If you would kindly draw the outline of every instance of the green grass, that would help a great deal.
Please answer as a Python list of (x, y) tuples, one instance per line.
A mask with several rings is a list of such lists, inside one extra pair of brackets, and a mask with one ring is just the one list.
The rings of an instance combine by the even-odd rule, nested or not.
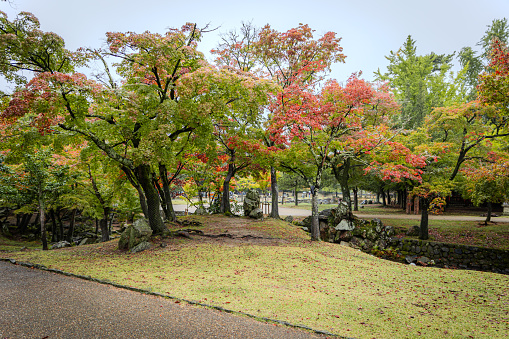
[[(509, 223), (490, 223), (486, 226), (476, 221), (439, 220), (429, 220), (429, 240), (433, 241), (466, 245), (509, 250)], [(408, 228), (414, 226), (419, 226), (420, 220), (404, 219), (380, 218), (385, 225), (389, 225), (395, 227), (399, 232), (404, 234)]]
[[(243, 312), (304, 325), (349, 337), (364, 338), (413, 338), (421, 336), (427, 338), (505, 338), (509, 327), (509, 277), (493, 273), (418, 267), (383, 260), (350, 248), (334, 244), (313, 242), (298, 228), (277, 220), (253, 221), (245, 218), (205, 217), (192, 217), (205, 223), (202, 231), (213, 233), (237, 230), (279, 239), (277, 243), (266, 245), (251, 242), (205, 241), (196, 235), (191, 239), (158, 239), (151, 250), (135, 254), (130, 254), (116, 250), (116, 241), (51, 251), (29, 251), (10, 253), (0, 253), (1, 256), (37, 263), (75, 273), (113, 281)], [(168, 245), (163, 248), (157, 245), (162, 241)]]

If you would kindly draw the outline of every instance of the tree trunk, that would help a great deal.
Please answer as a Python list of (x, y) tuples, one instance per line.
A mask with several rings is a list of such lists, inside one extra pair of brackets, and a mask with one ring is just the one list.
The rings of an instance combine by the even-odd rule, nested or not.
[(75, 225), (75, 218), (77, 211), (77, 209), (73, 209), (71, 215), (69, 224), (69, 228), (67, 233), (66, 240), (70, 243), (72, 243), (72, 241)]
[(32, 216), (32, 214), (26, 213), (27, 214), (23, 214), (20, 224), (18, 228), (20, 233), (23, 234), (27, 233), (26, 232)]
[(39, 211), (40, 221), (41, 233), (41, 237), (43, 248), (43, 250), (48, 250), (48, 246), (45, 221), (44, 203), (42, 193), (42, 189), (43, 188), (39, 187)]
[(168, 179), (168, 175), (166, 166), (160, 164), (159, 167), (159, 173), (162, 183), (164, 196), (165, 210), (165, 215), (166, 219), (172, 222), (174, 222), (177, 220), (175, 212), (172, 203), (170, 188), (170, 185)]
[(104, 207), (103, 210), (103, 217), (100, 221), (101, 235), (101, 242), (104, 242), (109, 241), (109, 236), (110, 234), (108, 225), (108, 221), (110, 212), (110, 208), (108, 207)]
[(95, 220), (95, 233), (96, 237), (98, 235), (99, 223), (98, 219), (96, 217)]
[(52, 223), (52, 242), (56, 242), (61, 240), (59, 239), (58, 238), (58, 232), (56, 220), (55, 214), (53, 209), (51, 209), (50, 212), (50, 216)]
[(344, 162), (340, 169), (336, 166), (332, 166), (333, 172), (336, 179), (340, 185), (344, 202), (347, 204), (349, 212), (353, 211), (352, 210), (352, 203), (350, 195), (350, 190), (348, 182), (349, 178), (350, 160), (348, 157)]
[(487, 216), (485, 222), (486, 227), (487, 225), (491, 220), (492, 212), (492, 204), (491, 202), (487, 202)]
[(271, 212), (270, 216), (275, 219), (280, 219), (278, 207), (278, 199), (279, 193), (277, 181), (277, 174), (276, 170), (272, 165), (271, 167), (271, 191), (272, 205)]
[(223, 185), (223, 191), (220, 208), (220, 212), (224, 214), (232, 214), (231, 212), (230, 199), (230, 182), (233, 177), (235, 173), (234, 166), (231, 162), (228, 166), (228, 171), (225, 179)]
[(59, 241), (64, 240), (64, 230), (63, 223), (61, 219), (61, 209), (59, 208), (57, 208), (56, 213), (57, 220), (59, 227)]
[(297, 206), (298, 206), (298, 199), (297, 184), (297, 180), (295, 183), (294, 189), (293, 193), (294, 191), (294, 196), (295, 200), (294, 205)]
[(318, 207), (317, 190), (312, 187), (311, 190), (312, 197), (311, 201), (312, 205), (311, 229), (311, 239), (315, 241), (319, 241), (320, 239), (319, 220), (318, 215), (319, 217)]
[(154, 234), (161, 234), (166, 228), (161, 217), (160, 212), (160, 208), (159, 195), (153, 185), (151, 176), (152, 176), (151, 170), (149, 165), (139, 165), (136, 169), (136, 173), (139, 183), (143, 190), (146, 203), (147, 212), (149, 224)]
[(420, 233), (420, 235), (419, 239), (424, 240), (428, 240), (429, 235), (428, 234), (428, 212), (429, 202), (427, 198), (420, 197), (420, 204), (419, 208), (421, 209)]
[(382, 206), (385, 207), (387, 206), (386, 199), (386, 194), (384, 190), (382, 188), (381, 192), (382, 198)]
[(358, 207), (358, 189), (359, 188), (355, 187), (351, 190), (353, 191), (354, 199), (354, 209), (352, 210), (357, 211), (359, 210)]

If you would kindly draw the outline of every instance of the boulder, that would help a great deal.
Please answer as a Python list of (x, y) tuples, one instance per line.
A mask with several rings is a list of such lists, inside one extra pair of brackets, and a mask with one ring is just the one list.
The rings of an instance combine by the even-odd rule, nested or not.
[(65, 241), (62, 241), (52, 244), (51, 249), (58, 249), (67, 247), (71, 247), (71, 244), (69, 242)]
[(250, 189), (246, 194), (243, 204), (244, 214), (246, 216), (250, 216), (251, 212), (256, 209), (259, 209), (260, 203), (260, 195), (258, 191), (254, 189)]
[(8, 224), (2, 224), (1, 227), (1, 233), (6, 236), (10, 237), (11, 235)]
[(146, 219), (142, 218), (137, 220), (131, 225), (130, 224), (122, 234), (119, 240), (119, 249), (128, 249), (130, 250), (139, 244), (150, 239), (150, 237), (152, 234), (152, 229), (150, 228)]
[(294, 220), (295, 219), (291, 216), (286, 216), (284, 220), (289, 223), (292, 223)]
[(353, 222), (349, 220), (343, 219), (345, 220), (342, 220), (333, 228), (337, 231), (350, 231), (354, 230), (355, 226)]
[(423, 266), (428, 266), (431, 262), (432, 261), (428, 258), (424, 256), (421, 257), (417, 259), (417, 264)]
[(150, 243), (146, 241), (143, 241), (128, 251), (131, 253), (135, 253), (143, 251), (148, 249), (151, 247)]
[(261, 209), (259, 208), (255, 208), (249, 213), (249, 217), (255, 219), (262, 219), (263, 217), (263, 213)]

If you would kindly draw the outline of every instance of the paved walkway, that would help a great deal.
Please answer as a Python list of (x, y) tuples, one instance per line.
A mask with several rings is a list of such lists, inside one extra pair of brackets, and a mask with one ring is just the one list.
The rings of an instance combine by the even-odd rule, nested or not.
[[(358, 212), (354, 212), (355, 215), (361, 218), (369, 219), (378, 218), (405, 219), (420, 220), (420, 215), (402, 214), (364, 214), (362, 210)], [(436, 215), (429, 215), (429, 220), (444, 220), (467, 221), (477, 221), (482, 222), (487, 218), (480, 216), (476, 216), (456, 215), (452, 216)], [(292, 208), (287, 208), (283, 205), (279, 205), (279, 213), (282, 217), (290, 215), (293, 216), (307, 216), (311, 215), (311, 211), (306, 209)], [(493, 217), (491, 221), (500, 222), (505, 222), (509, 223), (509, 217), (505, 216), (500, 217)], [(177, 211), (183, 211), (187, 208), (186, 205), (174, 205), (174, 209)], [(188, 210), (190, 213), (194, 212), (195, 208), (189, 206)]]
[(93, 282), (10, 264), (5, 262), (0, 262), (0, 338), (124, 338), (321, 338), (308, 332), (261, 322), (248, 318), (185, 304), (178, 304), (169, 299), (147, 295)]

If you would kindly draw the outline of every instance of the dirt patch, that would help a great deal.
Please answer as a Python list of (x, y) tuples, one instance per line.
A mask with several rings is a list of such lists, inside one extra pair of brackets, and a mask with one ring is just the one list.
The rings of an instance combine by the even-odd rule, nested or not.
[[(169, 229), (177, 234), (177, 237), (168, 238), (154, 237), (153, 242), (162, 246), (175, 246), (179, 247), (189, 245), (193, 245), (204, 243), (225, 244), (235, 246), (245, 245), (243, 244), (266, 246), (276, 246), (291, 243), (297, 241), (307, 240), (306, 234), (298, 227), (280, 220), (271, 219), (257, 220), (246, 217), (227, 217), (220, 215), (210, 215), (208, 216), (193, 216), (181, 217), (178, 223), (174, 223), (168, 224)], [(282, 233), (282, 224), (285, 231)]]

